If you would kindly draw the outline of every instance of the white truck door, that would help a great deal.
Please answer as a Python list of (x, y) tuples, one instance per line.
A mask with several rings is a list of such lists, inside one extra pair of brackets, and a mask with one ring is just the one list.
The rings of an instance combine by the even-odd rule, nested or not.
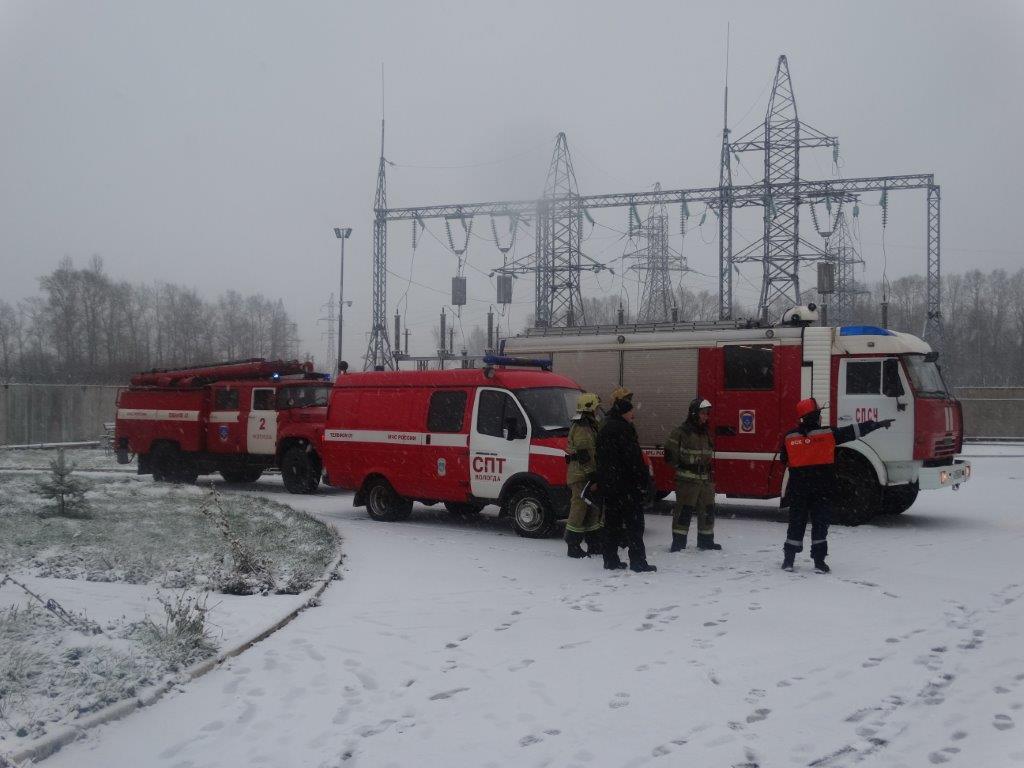
[(275, 453), (276, 447), (277, 429), (276, 392), (275, 388), (253, 388), (251, 407), (248, 417), (247, 432), (247, 453), (270, 455)]
[(505, 481), (515, 474), (529, 469), (530, 425), (525, 413), (517, 401), (508, 391), (494, 388), (479, 388), (476, 392), (470, 441), (470, 488), (473, 495), (479, 498), (497, 499)]
[(840, 427), (870, 420), (878, 421), (891, 418), (895, 421), (888, 430), (878, 430), (863, 438), (887, 464), (900, 461), (909, 462), (913, 454), (914, 421), (913, 400), (909, 386), (898, 359), (873, 357), (864, 359), (844, 358), (840, 361), (838, 386), (839, 406), (836, 425)]

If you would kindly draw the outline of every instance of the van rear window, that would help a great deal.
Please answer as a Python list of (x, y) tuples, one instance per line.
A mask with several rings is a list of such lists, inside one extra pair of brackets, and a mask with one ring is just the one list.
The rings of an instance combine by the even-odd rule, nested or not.
[(467, 398), (467, 393), (463, 391), (452, 391), (441, 390), (433, 392), (430, 398), (426, 429), (430, 432), (460, 432), (463, 427)]

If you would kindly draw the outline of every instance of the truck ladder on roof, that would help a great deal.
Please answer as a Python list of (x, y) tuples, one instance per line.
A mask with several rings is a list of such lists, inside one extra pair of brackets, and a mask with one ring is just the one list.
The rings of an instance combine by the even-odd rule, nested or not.
[(810, 372), (809, 382), (804, 376), (800, 393), (802, 398), (813, 397), (822, 409), (822, 424), (830, 424), (830, 393), (832, 341), (834, 329), (830, 327), (808, 326), (803, 330), (803, 364), (805, 369), (809, 368)]

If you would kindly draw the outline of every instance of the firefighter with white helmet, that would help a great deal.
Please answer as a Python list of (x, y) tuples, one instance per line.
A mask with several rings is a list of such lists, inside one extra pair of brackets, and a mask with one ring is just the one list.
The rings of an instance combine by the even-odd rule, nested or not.
[(792, 572), (796, 553), (802, 551), (807, 522), (811, 522), (811, 556), (817, 571), (827, 573), (831, 570), (825, 561), (828, 551), (827, 543), (828, 517), (831, 499), (836, 487), (835, 458), (836, 446), (854, 440), (880, 428), (889, 428), (894, 419), (877, 421), (869, 420), (838, 428), (821, 425), (821, 408), (813, 397), (798, 401), (796, 408), (798, 426), (785, 435), (780, 453), (782, 462), (789, 467), (789, 478), (786, 494), (789, 501), (789, 522), (784, 549), (783, 569)]
[[(582, 491), (587, 481), (592, 479), (597, 469), (596, 442), (598, 428), (597, 415), (600, 399), (595, 393), (584, 393), (579, 394), (567, 441), (567, 483), (571, 490), (570, 512), (566, 523), (564, 537), (568, 547), (568, 557), (581, 558), (600, 553), (600, 544), (602, 523), (600, 509), (587, 503), (582, 497)], [(581, 544), (585, 540), (589, 549), (583, 551)]]
[(722, 546), (714, 541), (715, 510), (715, 492), (712, 463), (714, 452), (714, 447), (708, 424), (712, 406), (708, 400), (698, 397), (691, 401), (685, 421), (670, 432), (665, 445), (665, 458), (669, 465), (675, 468), (676, 486), (676, 501), (673, 519), (671, 553), (686, 549), (689, 526), (693, 515), (697, 515), (697, 549), (702, 550), (720, 550)]

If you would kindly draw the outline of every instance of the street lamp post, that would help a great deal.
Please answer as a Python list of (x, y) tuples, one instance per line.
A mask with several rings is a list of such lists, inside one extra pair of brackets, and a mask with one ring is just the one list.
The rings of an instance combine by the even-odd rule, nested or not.
[(340, 366), (342, 361), (343, 335), (343, 309), (345, 305), (344, 294), (344, 266), (345, 242), (352, 233), (352, 228), (347, 228), (335, 227), (334, 231), (341, 244), (340, 267), (339, 297), (338, 318), (337, 362), (335, 367)]

